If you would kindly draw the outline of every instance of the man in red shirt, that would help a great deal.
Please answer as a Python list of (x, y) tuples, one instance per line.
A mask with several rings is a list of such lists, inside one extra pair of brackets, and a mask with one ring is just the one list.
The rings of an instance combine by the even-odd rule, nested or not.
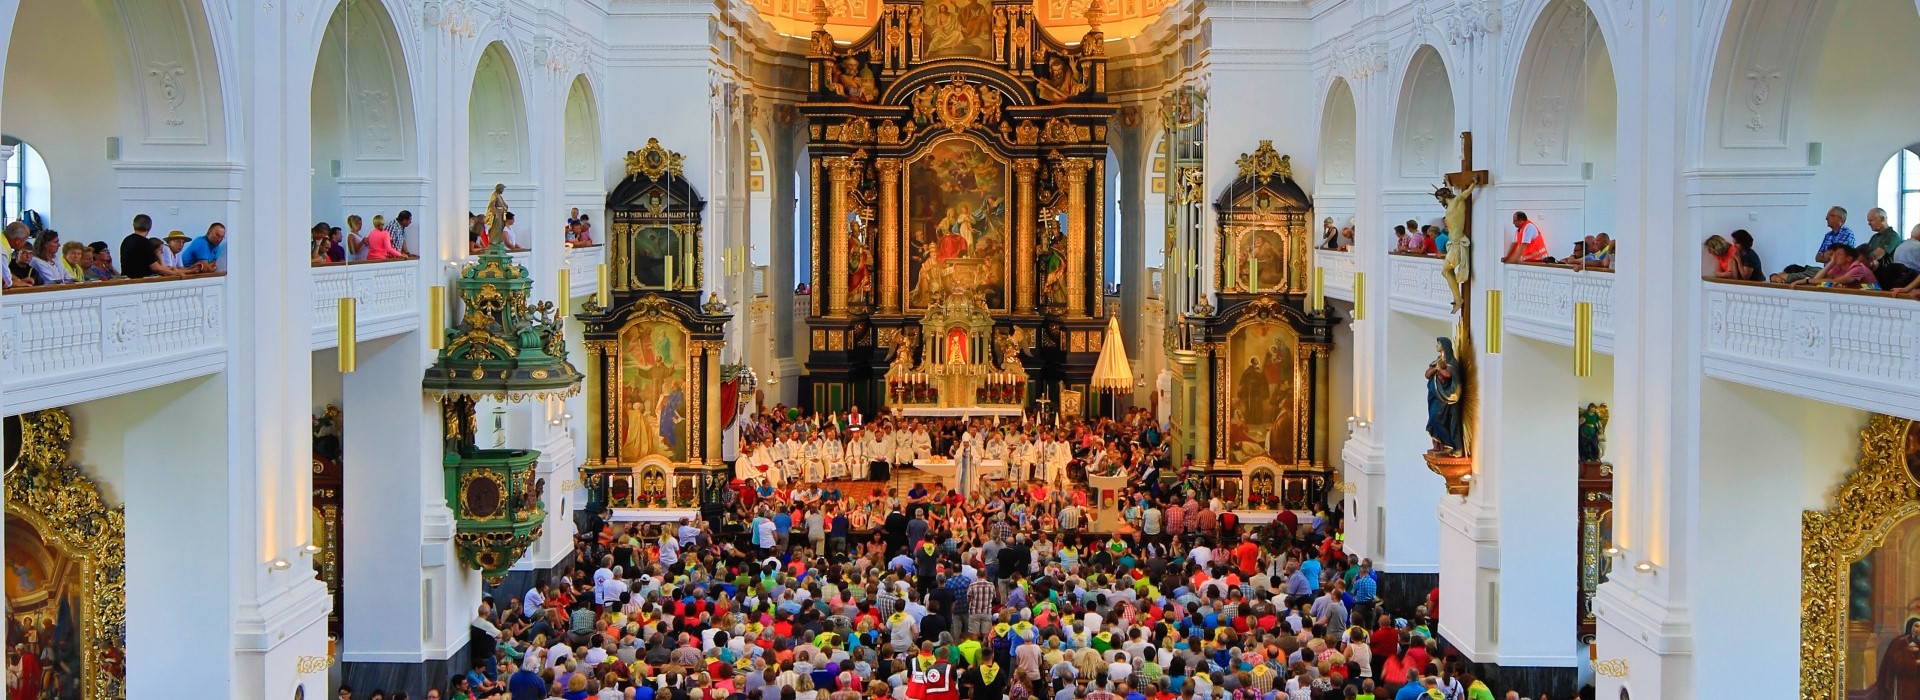
[(1246, 576), (1252, 576), (1258, 569), (1258, 559), (1260, 548), (1249, 538), (1243, 538), (1239, 544), (1233, 548), (1233, 555), (1236, 559), (1241, 573)]
[(1378, 618), (1376, 626), (1370, 636), (1368, 643), (1371, 650), (1373, 677), (1377, 679), (1383, 677), (1385, 663), (1388, 658), (1396, 655), (1398, 648), (1398, 632), (1393, 625), (1390, 615), (1382, 613)]

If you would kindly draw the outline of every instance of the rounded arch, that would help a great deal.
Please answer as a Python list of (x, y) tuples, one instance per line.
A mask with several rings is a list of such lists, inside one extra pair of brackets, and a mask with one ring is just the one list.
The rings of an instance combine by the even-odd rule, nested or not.
[(1450, 79), (1442, 53), (1432, 46), (1423, 44), (1416, 49), (1408, 62), (1397, 99), (1393, 173), (1398, 178), (1428, 183), (1437, 181), (1449, 168), (1455, 148), (1456, 104)]
[(584, 74), (578, 74), (571, 80), (565, 110), (565, 171), (567, 180), (593, 182), (597, 188), (604, 188), (604, 179), (598, 167), (601, 138), (601, 125), (597, 100), (590, 82)]
[(1319, 173), (1320, 185), (1334, 189), (1351, 188), (1356, 182), (1357, 140), (1357, 110), (1353, 91), (1346, 79), (1335, 77), (1328, 89), (1321, 109), (1319, 149), (1323, 164)]
[(349, 213), (395, 213), (392, 209), (382, 212), (379, 207), (394, 203), (390, 192), (381, 191), (395, 178), (418, 176), (422, 159), (416, 112), (404, 41), (388, 5), (382, 2), (358, 1), (335, 4), (316, 51), (310, 95), (312, 115), (310, 131), (313, 217), (337, 223)]
[[(1920, 104), (1920, 77), (1909, 71), (1887, 71), (1886, 66), (1910, 65), (1920, 53), (1911, 38), (1920, 32), (1920, 12), (1901, 2), (1848, 2), (1840, 0), (1729, 0), (1709, 72), (1701, 91), (1702, 165), (1814, 169), (1806, 221), (1818, 220), (1818, 211), (1836, 203), (1868, 200), (1887, 157), (1915, 141), (1909, 116)], [(1857, 233), (1862, 229), (1862, 213), (1848, 220)], [(1821, 143), (1818, 161), (1806, 146)], [(1865, 210), (1858, 203), (1849, 210)]]
[[(29, 142), (44, 156), (51, 178), (62, 183), (49, 207), (60, 217), (47, 223), (62, 230), (107, 232), (124, 229), (131, 214), (149, 210), (188, 229), (231, 216), (223, 197), (178, 197), (182, 172), (168, 164), (229, 162), (234, 147), (225, 96), (234, 78), (223, 73), (225, 52), (217, 41), (216, 22), (225, 19), (225, 5), (193, 0), (156, 0), (134, 3), (19, 0), (7, 41), (3, 103), (0, 114), (10, 136)], [(118, 165), (135, 161), (157, 165), (123, 175)], [(109, 138), (117, 146), (111, 158), (101, 157)], [(161, 200), (150, 185), (174, 188)]]
[(1513, 74), (1516, 78), (1509, 94), (1504, 156), (1508, 182), (1550, 183), (1565, 190), (1565, 194), (1532, 200), (1503, 198), (1503, 204), (1528, 212), (1530, 217), (1560, 238), (1549, 238), (1551, 244), (1603, 232), (1615, 234), (1616, 170), (1619, 162), (1617, 130), (1619, 107), (1613, 61), (1606, 38), (1605, 18), (1583, 0), (1550, 0), (1539, 7), (1527, 29)]
[(492, 41), (480, 54), (476, 63), (469, 99), (469, 175), (475, 206), (482, 206), (494, 183), (526, 184), (531, 182), (527, 105), (522, 87), (521, 73), (505, 41)]

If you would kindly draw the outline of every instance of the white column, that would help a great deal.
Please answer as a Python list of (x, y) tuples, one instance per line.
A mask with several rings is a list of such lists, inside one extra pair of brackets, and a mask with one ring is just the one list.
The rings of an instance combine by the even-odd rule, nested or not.
[(421, 333), (410, 333), (357, 344), (358, 368), (342, 376), (343, 481), (341, 523), (343, 630), (339, 657), (346, 663), (369, 662), (411, 664), (440, 659), (429, 648), (431, 629), (423, 585), (428, 579), (422, 543), (429, 539), (420, 503), (443, 498), (438, 403), (420, 392), (400, 389), (417, 386), (429, 361)]
[[(1635, 697), (1676, 698), (1711, 695), (1697, 686), (1691, 614), (1687, 599), (1699, 532), (1692, 509), (1698, 484), (1693, 474), (1700, 460), (1701, 328), (1697, 212), (1688, 212), (1682, 154), (1698, 151), (1682, 126), (1690, 112), (1688, 80), (1694, 73), (1694, 31), (1705, 2), (1683, 0), (1675, 3), (1643, 4), (1614, 24), (1636, 27), (1608, 38), (1619, 84), (1638, 88), (1619, 90), (1619, 173), (1635, 173), (1637, 187), (1620, 189), (1615, 206), (1618, 229), (1640, 233), (1625, 241), (1614, 287), (1617, 405), (1633, 409), (1615, 412), (1608, 435), (1615, 468), (1615, 545), (1622, 550), (1609, 581), (1601, 586), (1595, 601), (1599, 619), (1596, 644), (1603, 659), (1627, 659)], [(1750, 663), (1747, 669), (1789, 683), (1795, 683), (1792, 660), (1784, 664)], [(1605, 676), (1597, 678), (1598, 697), (1617, 697), (1626, 680)], [(1632, 568), (1643, 560), (1655, 567), (1646, 574)]]
[[(244, 123), (233, 130), (246, 136), (233, 155), (248, 166), (235, 175), (240, 192), (233, 230), (264, 232), (256, 236), (235, 236), (229, 243), (227, 330), (231, 339), (227, 392), (229, 494), (227, 515), (234, 547), (227, 576), (233, 596), (234, 665), (226, 696), (236, 698), (285, 697), (297, 683), (324, 689), (324, 675), (295, 673), (299, 657), (326, 655), (325, 620), (330, 601), (302, 548), (311, 539), (310, 492), (311, 323), (309, 259), (304, 245), (294, 236), (264, 233), (304, 230), (310, 217), (310, 110), (306, 101), (312, 78), (310, 61), (294, 59), (309, 30), (286, 8), (270, 4), (235, 6), (237, 55), (249, 69), (236, 72), (233, 117)], [(278, 569), (271, 564), (280, 559), (290, 564)]]

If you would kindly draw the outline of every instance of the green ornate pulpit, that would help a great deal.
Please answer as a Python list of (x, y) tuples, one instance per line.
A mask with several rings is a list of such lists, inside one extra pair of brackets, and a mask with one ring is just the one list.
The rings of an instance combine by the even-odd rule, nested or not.
[(476, 409), (481, 399), (509, 402), (567, 397), (579, 392), (583, 376), (566, 361), (562, 320), (551, 302), (527, 303), (532, 283), (524, 267), (513, 262), (502, 244), (496, 243), (463, 269), (455, 291), (460, 305), (458, 323), (445, 331), (446, 341), (435, 362), (426, 372), (422, 387), (442, 401), (445, 449), (443, 465), (447, 498), (456, 518), (456, 555), (469, 567), (482, 572), (489, 584), (497, 584), (540, 534), (545, 517), (544, 482), (533, 477), (540, 452), (532, 450), (481, 449), (476, 446)]

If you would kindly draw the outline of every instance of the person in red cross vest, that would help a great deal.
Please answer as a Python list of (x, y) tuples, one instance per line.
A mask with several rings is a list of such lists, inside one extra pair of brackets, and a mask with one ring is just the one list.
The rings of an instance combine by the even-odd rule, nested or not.
[(1548, 256), (1548, 246), (1543, 233), (1537, 225), (1529, 220), (1525, 212), (1516, 211), (1512, 217), (1516, 232), (1502, 260), (1509, 263), (1522, 262), (1540, 262)]

